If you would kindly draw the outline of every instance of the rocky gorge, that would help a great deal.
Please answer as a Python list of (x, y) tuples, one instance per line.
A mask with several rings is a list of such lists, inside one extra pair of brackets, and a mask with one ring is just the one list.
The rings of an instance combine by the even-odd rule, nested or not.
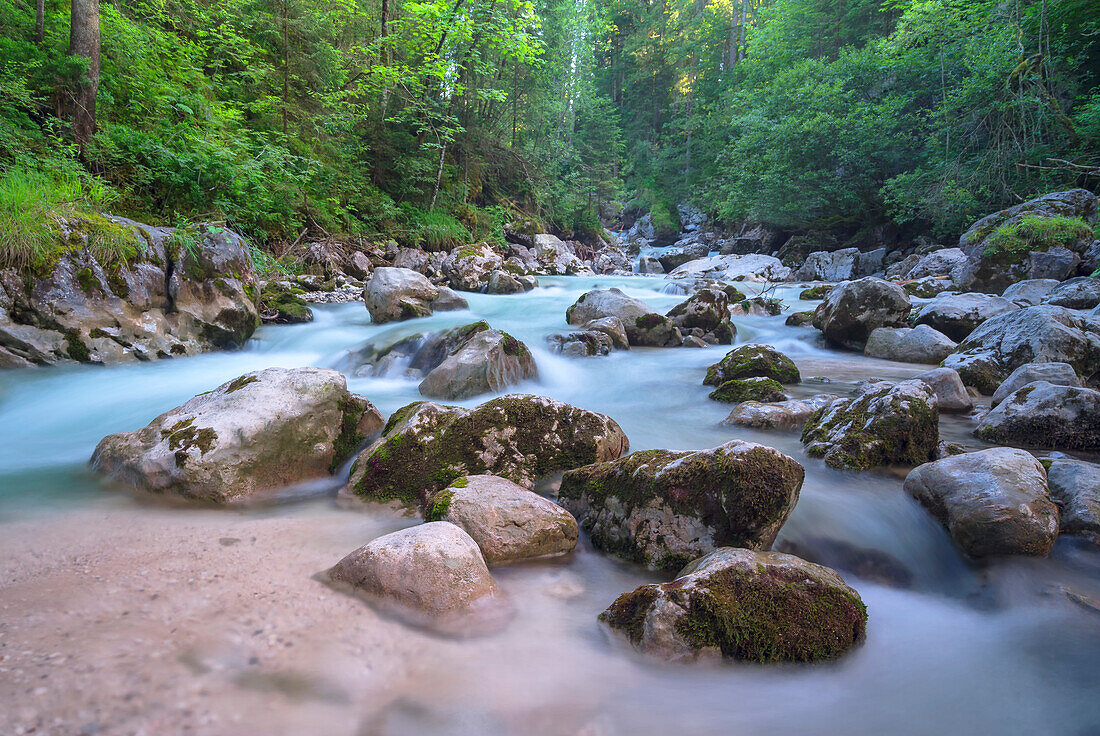
[[(1100, 294), (1088, 269), (1096, 245), (1075, 228), (1057, 244), (1008, 239), (1024, 218), (1068, 218), (1096, 226), (1096, 197), (1076, 191), (1052, 194), (978, 221), (953, 247), (819, 249), (806, 234), (784, 238), (762, 228), (726, 238), (685, 207), (682, 238), (657, 246), (641, 221), (591, 254), (545, 233), (496, 249), (482, 243), (431, 254), (388, 246), (333, 259), (317, 248), (316, 274), (297, 276), (278, 292), (312, 305), (311, 321), (268, 318), (275, 279), (257, 279), (240, 243), (227, 231), (199, 230), (200, 256), (237, 274), (221, 286), (187, 248), (173, 256), (170, 232), (119, 278), (161, 267), (164, 302), (143, 301), (103, 277), (90, 292), (73, 292), (74, 260), (9, 300), (10, 332), (32, 327), (58, 346), (35, 353), (7, 339), (11, 371), (0, 375), (0, 419), (13, 431), (0, 456), (9, 493), (0, 493), (8, 540), (56, 537), (68, 514), (117, 517), (116, 547), (150, 521), (191, 523), (247, 569), (250, 550), (316, 516), (319, 526), (295, 533), (295, 565), (270, 592), (236, 581), (285, 615), (318, 599), (343, 627), (329, 638), (298, 619), (271, 642), (250, 643), (236, 631), (209, 640), (244, 655), (193, 667), (200, 623), (167, 615), (190, 639), (151, 671), (157, 688), (177, 681), (184, 666), (209, 687), (265, 690), (284, 714), (303, 699), (330, 724), (378, 721), (384, 733), (425, 732), (461, 711), (486, 732), (521, 733), (540, 713), (577, 734), (676, 724), (686, 709), (699, 714), (699, 733), (719, 733), (733, 721), (752, 731), (850, 733), (854, 717), (873, 730), (918, 733), (884, 714), (926, 709), (936, 732), (955, 732), (976, 717), (1000, 733), (1079, 731), (1097, 718), (1092, 668), (1100, 593), (1095, 542), (1100, 536)], [(69, 614), (57, 607), (27, 608), (29, 578), (65, 574), (64, 546), (44, 542), (33, 560), (11, 546), (4, 666), (17, 670), (10, 703), (54, 648), (81, 665), (90, 645), (29, 640), (44, 620), (56, 626)], [(133, 570), (103, 569), (83, 551), (94, 589), (127, 589), (105, 618), (133, 608), (154, 637), (166, 638)], [(478, 686), (479, 678), (542, 682), (542, 692), (514, 712)], [(415, 687), (381, 682), (358, 658), (385, 673), (416, 662), (416, 672), (432, 672), (442, 703)], [(93, 330), (125, 330), (124, 316), (184, 345), (161, 356), (128, 331), (103, 339)], [(790, 714), (724, 704), (732, 687), (755, 697), (804, 698)], [(277, 648), (326, 641), (346, 668), (338, 675), (320, 657), (296, 663)], [(83, 704), (67, 721), (143, 718), (119, 696), (117, 705)], [(98, 687), (77, 667), (62, 681), (100, 695), (136, 687), (119, 675)], [(250, 621), (252, 608), (209, 579), (199, 589)], [(45, 726), (41, 707), (7, 717), (22, 728)], [(1004, 688), (992, 693), (979, 683), (991, 665), (1003, 671)], [(90, 340), (88, 356), (66, 348), (66, 329)], [(65, 510), (58, 519), (36, 507), (35, 489)], [(190, 356), (214, 348), (237, 349), (140, 366), (143, 357)], [(151, 594), (179, 601), (185, 593), (150, 581)], [(74, 303), (107, 305), (83, 322), (77, 320)], [(169, 541), (145, 537), (140, 550), (164, 552)], [(120, 365), (30, 368), (29, 364), (73, 362)], [(263, 564), (284, 572), (276, 545)], [(812, 312), (805, 327), (786, 323), (799, 312)], [(745, 664), (795, 662), (772, 672)], [(252, 541), (225, 526), (251, 524)], [(944, 708), (962, 693), (967, 709)], [(178, 711), (158, 700), (160, 717)]]

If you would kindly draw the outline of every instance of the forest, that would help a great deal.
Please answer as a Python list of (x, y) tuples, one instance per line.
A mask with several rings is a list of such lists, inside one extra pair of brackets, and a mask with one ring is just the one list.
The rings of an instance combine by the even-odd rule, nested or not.
[(649, 211), (656, 226), (677, 229), (676, 204), (691, 202), (728, 227), (759, 221), (793, 233), (823, 231), (848, 238), (882, 226), (950, 241), (976, 216), (1056, 188), (1095, 187), (1100, 178), (1100, 20), (1094, 0), (233, 0), (197, 0), (0, 0), (0, 255), (9, 265), (31, 256), (48, 212), (73, 208), (109, 211), (168, 225), (221, 220), (259, 245), (282, 250), (302, 237), (395, 239), (402, 245), (439, 249), (475, 240), (499, 241), (502, 223), (528, 218), (563, 237), (585, 240)]

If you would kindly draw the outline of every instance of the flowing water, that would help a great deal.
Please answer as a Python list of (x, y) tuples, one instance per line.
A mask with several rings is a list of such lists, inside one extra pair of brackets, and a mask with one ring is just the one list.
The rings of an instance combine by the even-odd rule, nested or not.
[[(634, 448), (697, 449), (740, 438), (772, 445), (806, 465), (806, 480), (798, 503), (777, 545), (879, 562), (842, 571), (869, 607), (867, 642), (838, 662), (818, 666), (664, 665), (639, 657), (605, 635), (595, 617), (618, 595), (656, 576), (592, 551), (585, 543), (566, 561), (501, 568), (494, 572), (518, 614), (501, 635), (447, 643), (377, 617), (356, 600), (352, 614), (375, 620), (386, 638), (372, 661), (398, 656), (414, 640), (431, 684), (392, 685), (382, 709), (351, 692), (336, 697), (305, 733), (414, 734), (890, 734), (1100, 734), (1100, 615), (1067, 599), (1061, 586), (1100, 598), (1100, 554), (1077, 539), (1061, 538), (1049, 560), (1002, 560), (978, 568), (962, 559), (939, 524), (902, 492), (903, 471), (840, 472), (804, 455), (796, 433), (764, 432), (719, 425), (731, 407), (708, 400), (701, 377), (726, 349), (635, 349), (593, 359), (565, 359), (545, 351), (545, 335), (565, 329), (564, 309), (590, 288), (616, 286), (663, 312), (684, 298), (666, 292), (663, 278), (545, 278), (534, 292), (512, 296), (466, 295), (471, 309), (392, 325), (373, 325), (362, 303), (316, 306), (313, 324), (261, 328), (243, 351), (107, 368), (82, 366), (0, 373), (0, 556), (14, 566), (26, 551), (4, 542), (6, 529), (41, 528), (85, 509), (108, 509), (116, 518), (170, 525), (224, 519), (301, 518), (340, 538), (343, 552), (413, 520), (368, 519), (361, 510), (333, 509), (331, 483), (315, 489), (323, 497), (243, 512), (154, 507), (100, 487), (85, 465), (97, 441), (106, 433), (138, 428), (163, 411), (247, 371), (274, 366), (346, 367), (348, 350), (482, 319), (528, 343), (536, 357), (540, 377), (513, 390), (541, 394), (610, 415), (622, 425)], [(871, 377), (901, 379), (924, 369), (824, 348), (815, 329), (786, 327), (781, 316), (736, 318), (737, 342), (768, 342), (796, 360), (805, 381), (792, 394), (849, 393), (856, 381)], [(370, 398), (385, 415), (419, 397), (414, 380), (391, 376), (383, 378), (349, 376), (349, 388)], [(267, 695), (272, 713), (284, 712), (286, 733), (302, 732), (290, 714), (302, 703), (278, 687)], [(970, 419), (944, 417), (944, 436), (969, 443)], [(789, 285), (779, 292), (792, 311), (814, 308)], [(0, 656), (21, 647), (0, 621)], [(0, 711), (20, 705), (22, 696), (0, 688)], [(210, 726), (205, 733), (250, 733), (249, 729)], [(313, 597), (337, 595), (311, 580)]]

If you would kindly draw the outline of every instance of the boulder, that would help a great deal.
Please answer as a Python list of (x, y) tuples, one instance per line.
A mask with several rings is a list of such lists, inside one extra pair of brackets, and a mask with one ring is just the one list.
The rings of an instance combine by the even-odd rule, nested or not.
[(929, 299), (933, 298), (945, 291), (950, 291), (956, 288), (949, 277), (928, 276), (920, 279), (904, 282), (901, 284), (907, 294), (918, 298)]
[(629, 256), (617, 246), (608, 245), (595, 252), (593, 259), (593, 270), (598, 274), (607, 274), (615, 272), (632, 272), (632, 265)]
[(520, 293), (531, 290), (537, 286), (537, 277), (521, 277), (502, 270), (495, 270), (489, 274), (485, 289), (485, 292), (489, 294), (504, 295)]
[(934, 391), (923, 381), (908, 380), (895, 384), (883, 381), (875, 381), (866, 383), (853, 398), (836, 400), (816, 411), (803, 428), (801, 440), (810, 456), (824, 458), (829, 467), (861, 469), (890, 464), (919, 465), (932, 459), (939, 441), (939, 412)]
[(830, 252), (822, 251), (810, 253), (803, 264), (793, 273), (793, 278), (800, 280), (838, 282), (848, 280), (857, 275), (858, 267), (857, 263), (860, 253), (858, 248), (847, 248)]
[(977, 327), (991, 317), (1020, 309), (1018, 305), (1003, 297), (976, 293), (951, 293), (940, 294), (920, 308), (916, 322), (934, 328), (955, 341), (964, 340)]
[(431, 308), (435, 311), (455, 311), (469, 309), (468, 301), (449, 288), (441, 285), (438, 289), (438, 295), (435, 300), (431, 302)]
[(487, 329), (475, 331), (440, 363), (428, 373), (419, 385), (419, 392), (426, 397), (453, 400), (459, 400), (487, 393), (498, 392), (526, 380), (537, 378), (538, 374), (534, 360), (527, 346), (507, 333), (497, 330)]
[(551, 352), (561, 354), (567, 357), (592, 357), (605, 356), (609, 354), (613, 346), (612, 338), (604, 332), (593, 330), (580, 330), (582, 331), (564, 332), (552, 334), (547, 337), (547, 342)]
[(258, 287), (247, 245), (239, 235), (222, 227), (202, 223), (184, 228), (155, 227), (122, 218), (89, 215), (79, 218), (50, 220), (44, 227), (62, 242), (50, 261), (33, 268), (0, 268), (0, 367), (16, 367), (75, 362), (104, 364), (192, 355), (214, 349), (234, 349), (243, 345), (259, 324)]
[(762, 344), (746, 344), (732, 350), (717, 363), (709, 367), (703, 385), (718, 386), (728, 381), (741, 378), (764, 377), (773, 379), (782, 384), (798, 384), (801, 378), (797, 367), (791, 359), (768, 345)]
[(828, 292), (833, 288), (833, 284), (825, 284), (819, 284), (803, 289), (799, 295), (799, 299), (804, 300), (822, 300)]
[(885, 327), (876, 329), (870, 334), (864, 350), (866, 356), (901, 362), (938, 364), (957, 347), (956, 343), (942, 333), (926, 325), (920, 325), (915, 328), (893, 328)]
[(750, 281), (754, 282), (773, 281), (788, 281), (791, 277), (790, 269), (783, 265), (777, 258), (761, 254), (711, 256), (690, 261), (680, 266), (667, 275), (669, 279), (686, 279), (703, 278), (720, 281)]
[(709, 245), (696, 241), (686, 241), (664, 250), (657, 257), (665, 272), (671, 272), (678, 267), (688, 262), (707, 257), (710, 251)]
[(746, 401), (765, 402), (776, 402), (785, 401), (788, 397), (784, 394), (782, 385), (773, 379), (765, 377), (752, 377), (725, 381), (709, 394), (709, 398), (718, 401), (730, 403), (738, 403)]
[(710, 334), (716, 344), (731, 344), (737, 331), (730, 321), (730, 311), (729, 300), (725, 292), (719, 289), (703, 288), (696, 292), (686, 301), (674, 307), (666, 315), (681, 332), (687, 332), (697, 328), (703, 331), (703, 337)]
[(446, 631), (466, 631), (483, 627), (488, 621), (498, 619), (505, 605), (503, 595), (497, 587), (475, 542), (466, 532), (452, 523), (440, 521), (410, 527), (378, 538), (349, 554), (328, 571), (329, 578), (336, 584), (349, 587), (388, 611), (396, 613), (416, 624)]
[(549, 500), (506, 479), (488, 475), (475, 475), (458, 478), (430, 499), (424, 512), (427, 522), (444, 521), (452, 523), (461, 528), (475, 540), (489, 566), (571, 552), (576, 545), (579, 533), (577, 522), (569, 512)]
[(347, 392), (345, 377), (337, 371), (314, 368), (288, 369), (274, 368), (244, 374), (161, 415), (141, 430), (108, 435), (99, 443), (91, 460), (92, 468), (113, 482), (147, 492), (171, 494), (220, 503), (230, 503), (307, 480), (329, 475), (383, 424), (380, 413), (367, 399)]
[(913, 380), (919, 380), (927, 384), (936, 395), (938, 408), (942, 412), (965, 412), (974, 408), (973, 400), (963, 383), (958, 373), (950, 368), (941, 367), (912, 376)]
[(364, 288), (364, 301), (373, 321), (378, 324), (389, 322), (429, 316), (433, 313), (433, 303), (440, 295), (439, 289), (420, 273), (407, 268), (381, 267), (376, 269)]
[(674, 324), (665, 317), (651, 311), (643, 301), (626, 295), (616, 287), (606, 290), (594, 290), (584, 294), (566, 311), (566, 319), (569, 324), (582, 325), (588, 322), (614, 316), (622, 322), (630, 344), (642, 346), (671, 346), (680, 344), (682, 336)]
[(930, 277), (950, 277), (955, 270), (967, 263), (967, 255), (959, 248), (944, 248), (921, 256), (910, 267), (904, 277), (908, 280), (915, 280)]
[(1051, 497), (1060, 509), (1060, 524), (1062, 532), (1083, 536), (1100, 545), (1100, 466), (1094, 463), (1064, 458), (1058, 458), (1051, 461), (1047, 471), (1047, 478)]
[(988, 395), (993, 393), (1004, 379), (1019, 366), (1033, 362), (1068, 362), (1079, 374), (1087, 379), (1095, 374), (1100, 363), (1100, 319), (1060, 307), (1041, 305), (1004, 313), (989, 319), (972, 332), (944, 362), (944, 366), (956, 369), (965, 383)]
[(813, 325), (822, 331), (826, 341), (831, 344), (862, 351), (870, 334), (880, 327), (904, 326), (911, 309), (909, 298), (900, 286), (874, 277), (868, 277), (854, 281), (842, 282), (832, 289), (815, 311)]
[(1060, 386), (1044, 381), (1037, 381), (1026, 385), (1012, 393), (982, 418), (974, 432), (977, 437), (991, 443), (1065, 449), (1100, 450), (1100, 391), (1072, 386)]
[(468, 245), (452, 250), (443, 262), (441, 269), (450, 286), (460, 291), (480, 292), (487, 285), (492, 272), (502, 270), (505, 260), (486, 243)]
[(1022, 306), (1033, 306), (1042, 303), (1045, 298), (1060, 282), (1054, 279), (1028, 279), (1013, 284), (1007, 287), (1002, 294), (1004, 298)]
[(996, 406), (1017, 390), (1030, 383), (1038, 381), (1045, 381), (1055, 385), (1068, 386), (1080, 386), (1081, 382), (1072, 366), (1066, 363), (1058, 362), (1042, 362), (1040, 363), (1028, 363), (1017, 368), (1000, 385), (994, 393), (991, 402), (991, 406)]
[(651, 256), (640, 256), (638, 263), (637, 272), (644, 274), (666, 274), (665, 269), (657, 259)]
[(672, 582), (646, 585), (621, 596), (599, 618), (645, 654), (675, 660), (721, 657), (760, 663), (785, 661), (810, 662), (836, 658), (864, 640), (867, 614), (860, 597), (833, 571), (791, 555), (722, 547), (691, 563)]
[(793, 399), (770, 403), (754, 401), (746, 401), (738, 404), (722, 423), (723, 425), (742, 426), (759, 429), (790, 429), (799, 428), (821, 407), (841, 397), (835, 395), (821, 394), (805, 399)]
[(313, 313), (301, 296), (302, 290), (294, 287), (286, 282), (266, 282), (261, 289), (259, 301), (261, 319), (266, 323), (286, 324), (307, 323), (313, 321)]
[(1064, 281), (1050, 291), (1044, 301), (1048, 304), (1073, 309), (1088, 310), (1100, 305), (1100, 278), (1085, 276)]
[[(1081, 256), (1076, 252), (1060, 246), (1049, 247), (1046, 251), (1033, 251), (1028, 254), (1028, 263), (1029, 269), (1027, 273), (1030, 279), (1052, 279), (1061, 281), (1066, 279), (1075, 273), (1081, 261)], [(1079, 243), (1076, 247), (1080, 247)]]
[(1082, 253), (1081, 262), (1078, 267), (1079, 275), (1090, 275), (1096, 278), (1100, 271), (1100, 239), (1097, 239)]
[(908, 474), (903, 487), (944, 524), (955, 542), (969, 555), (976, 558), (1016, 554), (1046, 556), (1054, 544), (1059, 528), (1059, 513), (1051, 499), (1042, 465), (1027, 451), (1009, 448), (993, 448), (948, 457), (919, 466)]
[(591, 320), (583, 324), (584, 330), (601, 332), (607, 335), (611, 339), (612, 345), (615, 349), (621, 349), (625, 350), (629, 349), (629, 343), (625, 327), (621, 319), (612, 316)]
[(370, 501), (423, 506), (427, 499), (462, 475), (488, 474), (502, 477), (529, 488), (535, 481), (560, 471), (621, 457), (629, 448), (629, 442), (619, 425), (606, 416), (543, 397), (510, 394), (490, 401), (471, 410), (444, 406), (431, 402), (416, 402), (396, 411), (389, 419), (381, 438), (361, 453), (353, 465), (349, 481), (341, 493)]
[(813, 313), (812, 311), (793, 312), (785, 319), (784, 324), (788, 326), (797, 327), (812, 327)]
[(343, 264), (343, 269), (345, 273), (357, 279), (365, 281), (369, 279), (374, 270), (374, 266), (367, 254), (358, 250), (352, 250), (346, 257)]
[(692, 559), (722, 546), (737, 546), (766, 551), (796, 503), (804, 477), (802, 465), (777, 450), (753, 443), (735, 440), (715, 448), (692, 452), (657, 450), (639, 452), (619, 460), (594, 464), (564, 473), (558, 501), (575, 515), (595, 547), (655, 569), (675, 571)]
[(542, 270), (549, 275), (591, 275), (594, 273), (576, 255), (572, 246), (553, 235), (547, 234), (538, 234), (533, 236), (537, 262)]

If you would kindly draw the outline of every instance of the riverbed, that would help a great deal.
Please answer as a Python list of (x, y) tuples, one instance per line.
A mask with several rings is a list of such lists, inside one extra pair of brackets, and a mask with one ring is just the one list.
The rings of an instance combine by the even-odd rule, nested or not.
[[(545, 335), (566, 329), (564, 310), (589, 288), (617, 286), (663, 313), (682, 300), (661, 277), (544, 278), (532, 293), (507, 296), (465, 294), (471, 309), (396, 324), (374, 325), (362, 303), (316, 306), (313, 324), (262, 327), (243, 351), (105, 368), (80, 366), (0, 373), (0, 734), (390, 734), (550, 735), (1053, 734), (1100, 734), (1100, 614), (1067, 598), (1065, 589), (1100, 600), (1100, 555), (1095, 547), (1063, 535), (1049, 559), (1007, 559), (980, 566), (964, 560), (936, 520), (901, 490), (905, 470), (837, 471), (804, 454), (796, 432), (764, 432), (719, 424), (732, 407), (708, 399), (702, 376), (729, 348), (633, 349), (598, 358), (566, 359), (545, 350)], [(101, 487), (86, 462), (104, 434), (142, 427), (158, 414), (247, 371), (276, 366), (348, 367), (348, 351), (480, 319), (523, 340), (535, 355), (540, 377), (517, 388), (608, 414), (624, 427), (633, 448), (705, 449), (738, 437), (776, 447), (805, 465), (807, 481), (776, 547), (845, 554), (878, 562), (840, 571), (868, 606), (867, 643), (836, 662), (815, 666), (665, 665), (639, 656), (603, 631), (596, 618), (619, 594), (661, 577), (593, 551), (585, 539), (569, 558), (493, 569), (517, 613), (505, 631), (484, 638), (450, 639), (413, 629), (327, 587), (316, 575), (374, 537), (418, 522), (402, 515), (342, 508), (333, 500), (340, 479), (314, 485), (281, 503), (230, 510), (165, 505)], [(902, 379), (927, 367), (876, 360), (824, 347), (817, 330), (785, 326), (785, 314), (817, 306), (798, 299), (799, 286), (777, 291), (789, 309), (779, 317), (736, 317), (737, 343), (766, 342), (795, 359), (804, 379), (791, 395), (847, 394), (866, 377)], [(376, 378), (349, 373), (349, 388), (373, 401), (385, 415), (420, 397), (414, 381), (400, 376)], [(969, 417), (944, 416), (941, 430), (946, 439), (976, 446)]]

